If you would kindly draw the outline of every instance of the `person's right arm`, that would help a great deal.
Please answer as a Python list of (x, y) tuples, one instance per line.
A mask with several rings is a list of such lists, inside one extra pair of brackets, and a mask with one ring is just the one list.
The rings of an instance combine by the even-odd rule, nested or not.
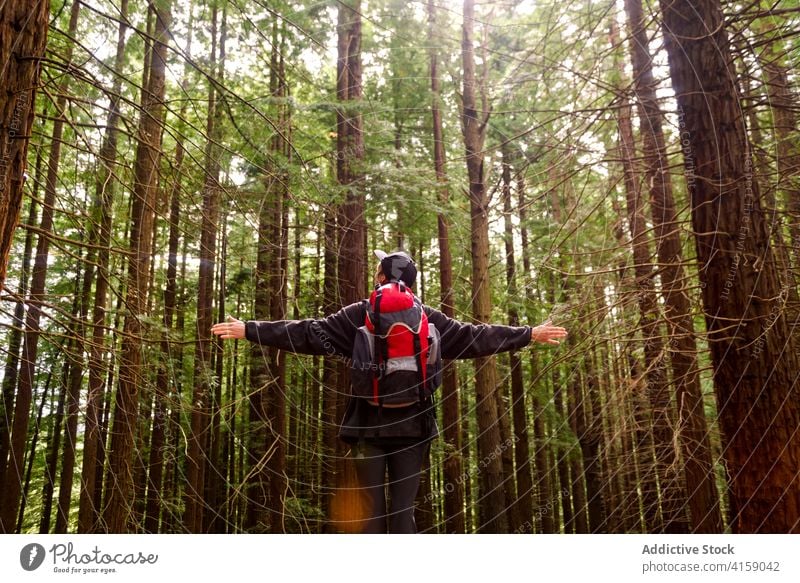
[(246, 340), (296, 353), (306, 354), (350, 357), (357, 329), (364, 324), (365, 316), (364, 302), (358, 302), (343, 308), (334, 314), (322, 319), (264, 321), (250, 320), (244, 322), (244, 332)]

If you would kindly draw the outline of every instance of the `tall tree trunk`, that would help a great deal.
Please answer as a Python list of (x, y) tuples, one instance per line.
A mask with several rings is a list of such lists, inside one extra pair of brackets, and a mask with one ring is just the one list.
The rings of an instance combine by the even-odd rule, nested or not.
[[(459, 399), (456, 370), (453, 362), (448, 361), (443, 363), (441, 398), (443, 429), (443, 437), (445, 445), (444, 470), (445, 495), (444, 504), (444, 529), (446, 533), (463, 534), (465, 530), (464, 511), (464, 490), (461, 478), (462, 470)], [(449, 190), (447, 174), (441, 112), (439, 104), (440, 98), (438, 68), (438, 56), (435, 42), (436, 18), (434, 0), (429, 0), (427, 5), (429, 24), (428, 34), (430, 49), (430, 78), (432, 98), (431, 112), (433, 129), (434, 166), (438, 184), (438, 203), (442, 209), (446, 209), (449, 203)], [(445, 211), (437, 214), (441, 298), (440, 298), (441, 310), (447, 317), (454, 317), (452, 258), (449, 243), (449, 222)]]
[[(471, 450), (470, 421), (471, 404), (466, 395), (461, 395), (460, 401), (461, 435), (461, 442), (462, 446), (461, 455), (465, 468), (470, 468)], [(465, 511), (465, 522), (466, 532), (474, 532), (476, 524), (474, 509), (474, 502), (472, 481), (473, 473), (470, 469), (465, 469), (458, 479), (464, 484)], [(468, 385), (467, 379), (461, 377), (459, 385), (463, 387)]]
[(65, 364), (68, 368), (65, 435), (65, 443), (61, 461), (61, 476), (59, 487), (58, 511), (56, 517), (55, 534), (63, 534), (67, 532), (72, 495), (72, 487), (77, 446), (77, 434), (80, 403), (80, 393), (83, 375), (83, 349), (85, 342), (85, 330), (83, 326), (87, 315), (90, 298), (92, 276), (94, 272), (91, 267), (93, 252), (89, 249), (85, 263), (82, 286), (80, 264), (76, 267), (75, 294), (73, 312), (74, 321), (68, 329), (71, 336)]
[[(800, 320), (800, 301), (798, 297), (800, 278), (800, 132), (795, 105), (797, 90), (791, 85), (789, 68), (785, 62), (785, 52), (779, 39), (772, 38), (757, 57), (766, 77), (766, 90), (773, 122), (772, 127), (776, 150), (777, 182), (774, 189), (769, 185), (759, 182), (764, 191), (764, 210), (771, 215), (770, 231), (782, 280), (781, 284), (786, 290), (785, 305), (787, 324), (797, 342), (797, 325)], [(760, 138), (757, 110), (752, 105), (748, 110), (748, 120), (756, 157), (754, 175), (760, 180), (756, 171), (765, 169), (763, 148), (757, 146), (764, 143)], [(760, 33), (771, 36), (776, 35), (770, 18), (764, 18)], [(790, 246), (784, 243), (782, 215), (787, 218)], [(777, 207), (776, 194), (780, 196), (781, 208)]]
[[(258, 457), (254, 458), (260, 469), (256, 474), (257, 487), (264, 499), (260, 500), (251, 499), (249, 504), (259, 504), (265, 513), (259, 519), (262, 528), (275, 533), (282, 529), (285, 482), (285, 383), (283, 379), (283, 353), (272, 347), (254, 346), (251, 373), (253, 396), (251, 400), (252, 414), (256, 415), (259, 425), (254, 434), (259, 443), (256, 450)], [(284, 173), (285, 154), (288, 144), (284, 143), (286, 130), (283, 118), (285, 105), (278, 102), (279, 119), (274, 128), (275, 133), (269, 143), (269, 169), (265, 177), (265, 196), (260, 208), (256, 298), (255, 306), (256, 318), (276, 320), (284, 318), (285, 304), (285, 284), (283, 274), (283, 234), (282, 221), (287, 177)], [(278, 40), (278, 20), (273, 22), (270, 90), (276, 101), (282, 101), (285, 90)]]
[[(39, 526), (40, 535), (50, 533), (56, 477), (61, 444), (62, 428), (67, 391), (69, 366), (66, 361), (62, 365), (58, 399), (55, 411), (55, 418), (52, 423), (52, 429), (49, 436), (45, 463), (44, 484), (42, 495), (42, 511)], [(72, 342), (68, 341), (67, 345)]]
[[(143, 383), (139, 397), (140, 405), (138, 426), (136, 434), (135, 449), (140, 454), (135, 456), (133, 461), (134, 467), (133, 496), (134, 503), (131, 523), (135, 524), (136, 532), (141, 532), (146, 508), (146, 496), (148, 481), (148, 470), (147, 459), (150, 455), (148, 447), (153, 431), (153, 427), (157, 425), (157, 420), (154, 416), (154, 402), (156, 382)], [(155, 288), (156, 257), (159, 261), (159, 271), (163, 271), (163, 261), (157, 252), (158, 248), (159, 229), (154, 227), (152, 231), (149, 255), (152, 259), (150, 265), (146, 295), (147, 299), (145, 313), (149, 314), (153, 313), (154, 298), (156, 297)], [(167, 201), (166, 188), (160, 183), (157, 188), (155, 215), (159, 217), (166, 217), (168, 205)], [(157, 381), (158, 369), (156, 364), (153, 379)]]
[[(363, 123), (359, 108), (362, 96), (361, 31), (361, 0), (339, 3), (338, 15), (337, 102), (337, 181), (345, 191), (345, 200), (338, 210), (339, 251), (338, 282), (340, 301), (346, 305), (361, 299), (366, 291), (366, 251), (365, 246), (366, 228), (364, 216), (365, 198), (362, 184), (364, 152)], [(337, 458), (343, 461), (337, 475), (337, 497), (342, 496), (337, 503), (338, 513), (358, 529), (360, 519), (357, 500), (350, 488), (357, 483), (353, 466), (343, 455), (343, 447), (339, 445)], [(344, 396), (349, 393), (349, 371), (341, 362), (338, 366), (338, 390), (340, 396), (336, 415), (340, 420), (344, 413)], [(339, 526), (348, 528), (347, 523), (343, 521)]]
[[(584, 407), (585, 426), (579, 438), (583, 459), (583, 466), (587, 497), (588, 533), (603, 533), (609, 530), (606, 515), (609, 477), (604, 480), (601, 449), (606, 446), (603, 442), (602, 417), (598, 386), (599, 382), (595, 360), (597, 346), (590, 351), (586, 351), (584, 359), (584, 378), (583, 395), (588, 407)], [(595, 298), (589, 305), (594, 311), (588, 310), (585, 321), (598, 325), (605, 313), (601, 286), (596, 286), (593, 290)]]
[(144, 314), (150, 262), (149, 251), (153, 230), (164, 112), (165, 70), (170, 18), (170, 0), (157, 0), (153, 5), (156, 15), (155, 32), (147, 86), (143, 87), (134, 172), (133, 202), (126, 298), (126, 312), (119, 373), (119, 387), (116, 394), (108, 473), (106, 480), (106, 498), (103, 510), (104, 527), (111, 533), (125, 532), (132, 507), (132, 451), (137, 419), (139, 387), (146, 381), (146, 370), (142, 362), (142, 350), (144, 325), (140, 318)]
[(337, 87), (337, 97), (340, 103), (337, 116), (337, 181), (348, 191), (339, 216), (342, 221), (338, 226), (341, 235), (339, 249), (341, 249), (339, 278), (341, 293), (340, 301), (346, 304), (361, 299), (366, 289), (364, 270), (366, 251), (364, 247), (364, 196), (360, 182), (363, 176), (362, 164), (364, 157), (363, 124), (361, 113), (358, 109), (362, 96), (361, 31), (361, 0), (355, 0), (351, 3), (342, 3), (339, 8), (339, 49)]
[[(683, 454), (683, 468), (693, 532), (718, 533), (722, 531), (722, 521), (698, 373), (694, 329), (688, 296), (684, 284), (685, 278), (680, 240), (669, 170), (669, 163), (662, 126), (662, 116), (656, 94), (657, 85), (652, 70), (652, 59), (648, 46), (648, 33), (641, 0), (624, 0), (628, 19), (631, 57), (642, 139), (645, 169), (642, 183), (649, 185), (652, 221), (655, 226), (655, 240), (660, 269), (662, 295), (664, 299), (664, 316), (670, 341), (667, 348), (670, 359), (678, 412), (678, 436)], [(666, 528), (669, 532), (671, 519), (665, 515)], [(684, 529), (680, 524), (678, 532)]]
[[(472, 304), (473, 318), (476, 323), (488, 323), (491, 319), (491, 300), (489, 276), (488, 201), (485, 184), (483, 153), (483, 147), (488, 113), (484, 97), (484, 105), (479, 111), (476, 101), (476, 81), (473, 41), (474, 19), (474, 0), (465, 0), (462, 33), (463, 98), (462, 119), (468, 176), (471, 220), (472, 284), (473, 291)], [(494, 357), (483, 357), (475, 360), (478, 433), (478, 452), (481, 460), (488, 460), (480, 474), (481, 496), (479, 531), (485, 533), (504, 533), (508, 531), (508, 523), (506, 514), (507, 504), (503, 487), (503, 469), (500, 457), (492, 453), (501, 443), (496, 395), (497, 379)]]
[[(773, 128), (776, 146), (776, 164), (778, 172), (777, 192), (782, 196), (785, 207), (788, 212), (791, 246), (794, 252), (794, 266), (796, 270), (800, 267), (800, 132), (796, 111), (796, 94), (791, 85), (789, 68), (784, 61), (784, 52), (780, 46), (780, 41), (771, 38), (758, 58), (766, 75), (765, 83), (773, 120)], [(770, 17), (765, 17), (761, 34), (775, 36)]]
[[(50, 241), (49, 236), (52, 230), (54, 214), (54, 207), (66, 104), (67, 80), (66, 76), (59, 85), (54, 126), (45, 187), (45, 197), (31, 285), (22, 360), (11, 435), (9, 456), (0, 508), (0, 533), (12, 532), (15, 525), (23, 476), (23, 466), (24, 446), (26, 442), (40, 331), (41, 303), (44, 299)], [(5, 141), (16, 130), (14, 124), (21, 125), (24, 109), (29, 108), (26, 137), (29, 133), (33, 115), (32, 104), (24, 103), (23, 92), (12, 108), (18, 108), (16, 123), (12, 119), (7, 133), (2, 136)], [(7, 176), (3, 176), (3, 185), (8, 184), (10, 196), (16, 196), (17, 188), (21, 192), (24, 162), (19, 161), (10, 166), (12, 176), (10, 184)], [(8, 197), (3, 197), (13, 206), (13, 219), (3, 219), (2, 228), (10, 228), (16, 224), (20, 203)], [(71, 10), (68, 36), (74, 37), (80, 6), (76, 1)], [(0, 266), (0, 276), (4, 281), (7, 255), (4, 232), (0, 240), (0, 251), (4, 252)], [(27, 150), (27, 139), (23, 143), (5, 147), (9, 157)], [(7, 17), (16, 16), (23, 22), (28, 20), (27, 16), (14, 14), (14, 4), (4, 7), (3, 26)], [(64, 60), (71, 62), (73, 45), (69, 43)], [(16, 66), (17, 58), (8, 55), (9, 67)], [(31, 29), (28, 34), (38, 36), (36, 29)], [(10, 33), (3, 38), (16, 38), (15, 34)], [(35, 81), (38, 77), (25, 77)], [(25, 69), (16, 73), (22, 76)], [(37, 23), (42, 16), (37, 13)], [(31, 45), (31, 50), (36, 51), (35, 45)], [(28, 87), (18, 89), (24, 92)], [(43, 1), (39, 7), (48, 3)]]
[(575, 533), (580, 534), (590, 533), (589, 528), (586, 487), (587, 468), (584, 451), (587, 437), (587, 425), (585, 417), (585, 397), (583, 391), (583, 381), (584, 371), (579, 363), (570, 376), (568, 384), (569, 396), (568, 414), (570, 426), (578, 443), (580, 453), (584, 455), (579, 456), (575, 455), (569, 460), (572, 471), (572, 487), (575, 516)]
[[(144, 532), (148, 533), (165, 532), (159, 528), (163, 500), (169, 499), (168, 479), (164, 476), (164, 456), (175, 456), (175, 450), (167, 434), (167, 428), (171, 425), (174, 433), (179, 431), (178, 424), (169, 422), (170, 406), (174, 414), (179, 407), (178, 382), (179, 368), (173, 361), (176, 351), (180, 351), (181, 342), (173, 345), (173, 325), (178, 303), (177, 273), (178, 269), (178, 250), (180, 234), (182, 181), (181, 176), (185, 154), (184, 135), (180, 134), (177, 139), (173, 161), (173, 180), (169, 197), (169, 215), (168, 250), (166, 280), (163, 296), (162, 337), (160, 345), (161, 354), (156, 375), (156, 411), (151, 439), (148, 463), (147, 488), (145, 499)], [(190, 57), (195, 23), (192, 16), (192, 2), (188, 2), (189, 20), (185, 54)], [(188, 58), (184, 68), (181, 87), (187, 89), (189, 82), (190, 67)], [(179, 119), (184, 119), (188, 108), (188, 101), (184, 101), (179, 114)]]
[[(574, 492), (575, 486), (579, 483), (575, 477), (570, 478), (571, 457), (575, 445), (565, 445), (572, 428), (570, 410), (565, 400), (565, 382), (571, 382), (569, 373), (565, 378), (559, 366), (553, 366), (551, 375), (553, 386), (553, 402), (557, 419), (556, 435), (562, 434), (561, 444), (553, 448), (553, 452), (556, 457), (555, 464), (559, 482), (558, 497), (560, 496), (564, 530), (565, 534), (575, 532), (576, 516), (581, 510)], [(558, 187), (566, 182), (557, 175), (556, 162), (552, 161), (548, 168), (548, 178), (551, 184), (549, 189), (550, 199), (550, 207), (554, 224), (562, 225), (562, 202)], [(566, 276), (557, 273), (565, 274), (564, 258), (560, 257), (558, 272), (552, 274), (547, 289), (549, 305), (555, 305), (557, 286), (560, 281), (562, 289), (562, 301), (567, 302), (569, 298), (569, 290), (571, 283)]]
[[(209, 505), (204, 495), (206, 468), (215, 460), (209, 460), (210, 442), (211, 387), (214, 374), (212, 359), (213, 344), (210, 329), (213, 322), (213, 290), (216, 261), (216, 242), (220, 209), (221, 188), (219, 182), (220, 169), (219, 128), (222, 113), (216, 90), (217, 78), (220, 74), (217, 70), (218, 57), (217, 53), (218, 31), (217, 25), (218, 11), (217, 3), (212, 5), (210, 69), (213, 77), (209, 81), (206, 132), (205, 162), (198, 290), (194, 386), (192, 402), (193, 406), (187, 456), (187, 482), (184, 527), (189, 532), (198, 533), (204, 531), (204, 510)], [(224, 46), (224, 27), (220, 39), (219, 62), (223, 64)]]
[[(177, 367), (171, 362), (175, 347), (172, 343), (173, 323), (177, 305), (177, 276), (181, 205), (179, 196), (182, 191), (180, 176), (185, 152), (182, 139), (179, 139), (174, 158), (175, 173), (170, 198), (170, 205), (166, 283), (163, 295), (163, 336), (161, 342), (161, 357), (158, 368), (156, 382), (156, 413), (150, 450), (148, 478), (145, 509), (144, 532), (158, 532), (159, 518), (166, 489), (162, 489), (167, 422), (170, 404), (177, 409)], [(169, 452), (174, 449), (166, 445)], [(173, 431), (179, 430), (174, 426)]]
[[(42, 422), (45, 406), (47, 406), (49, 390), (52, 378), (52, 367), (47, 375), (36, 419), (34, 433), (32, 437), (30, 448), (31, 454), (28, 456), (25, 480), (22, 492), (22, 499), (17, 519), (16, 532), (23, 532), (23, 521), (30, 490), (33, 466), (36, 460), (36, 453), (39, 437), (42, 427)], [(48, 512), (52, 512), (51, 506)], [(52, 503), (52, 494), (50, 500)]]
[[(7, 265), (22, 202), (29, 139), (34, 118), (35, 90), (39, 83), (40, 65), (39, 60), (44, 56), (50, 15), (50, 0), (39, 0), (34, 3), (24, 0), (9, 0), (0, 4), (0, 83), (4, 89), (0, 99), (0, 194), (0, 286), (0, 290), (5, 282)], [(3, 522), (0, 517), (0, 533), (12, 530), (11, 522)], [(6, 459), (1, 458), (0, 465), (5, 465)]]
[[(213, 510), (205, 514), (204, 531), (210, 533), (224, 533), (227, 516), (222, 514), (227, 492), (226, 484), (223, 478), (227, 462), (223, 455), (224, 444), (227, 440), (226, 429), (222, 427), (222, 394), (224, 382), (224, 364), (222, 340), (216, 337), (213, 342), (213, 359), (215, 375), (218, 380), (214, 389), (211, 413), (211, 458), (206, 480), (206, 500)], [(223, 204), (220, 220), (220, 257), (217, 268), (217, 307), (215, 321), (220, 322), (225, 320), (226, 308), (226, 289), (228, 240), (227, 235), (227, 210)], [(223, 29), (225, 26), (226, 14), (223, 14)]]
[[(773, 184), (771, 179), (774, 175), (767, 154), (768, 140), (765, 140), (759, 117), (759, 109), (754, 104), (763, 97), (754, 87), (751, 69), (744, 58), (744, 50), (738, 49), (743, 72), (739, 76), (739, 80), (743, 102), (750, 104), (742, 107), (746, 113), (748, 134), (754, 151), (753, 175), (759, 182), (762, 191), (764, 211), (770, 214), (772, 221), (770, 230), (771, 241), (776, 251), (776, 261), (781, 274), (782, 284), (788, 287), (787, 312), (787, 324), (791, 328), (796, 318), (796, 311), (800, 306), (797, 287), (791, 284), (795, 276), (792, 270), (791, 246), (787, 245), (784, 237), (781, 211), (776, 201), (777, 184)], [(772, 123), (773, 132), (776, 126)]]
[[(324, 515), (328, 520), (325, 530), (332, 532), (336, 529), (335, 520), (336, 516), (334, 500), (336, 487), (340, 480), (339, 475), (337, 424), (340, 420), (337, 417), (337, 403), (339, 399), (339, 366), (332, 358), (324, 358), (322, 376), (322, 410), (321, 421), (322, 427), (321, 486)], [(338, 244), (335, 207), (327, 204), (324, 211), (324, 227), (322, 235), (324, 239), (324, 272), (319, 274), (322, 280), (327, 282), (338, 281), (338, 271), (337, 254)], [(331, 293), (322, 293), (322, 288), (318, 287), (316, 296), (322, 298), (322, 310), (326, 315), (334, 312), (339, 308), (338, 287)]]
[(503, 473), (502, 482), (506, 504), (507, 528), (509, 532), (516, 532), (522, 524), (519, 514), (519, 507), (514, 503), (517, 499), (514, 466), (514, 438), (512, 438), (512, 428), (510, 410), (507, 401), (507, 383), (499, 382), (495, 389), (495, 394), (500, 434), (500, 456)]
[[(272, 247), (268, 280), (270, 293), (269, 311), (271, 320), (283, 320), (286, 316), (286, 274), (288, 250), (288, 226), (287, 207), (289, 174), (288, 169), (290, 150), (290, 124), (286, 100), (288, 96), (284, 67), (285, 35), (285, 21), (279, 38), (279, 26), (276, 19), (273, 23), (273, 49), (271, 67), (271, 86), (272, 94), (278, 103), (277, 123), (276, 131), (271, 141), (270, 151), (275, 164), (267, 185), (267, 193), (270, 209), (269, 229)], [(286, 469), (286, 405), (285, 352), (269, 348), (271, 374), (274, 384), (268, 392), (268, 447), (273, 451), (266, 462), (270, 478), (267, 503), (270, 533), (285, 532), (284, 515), (284, 498), (287, 486)]]
[[(576, 451), (573, 447), (570, 451), (571, 456), (568, 462), (570, 467), (571, 481), (570, 485), (573, 498), (573, 522), (572, 526), (576, 534), (585, 534), (589, 533), (588, 517), (586, 505), (587, 501), (584, 479), (584, 472), (581, 461), (580, 450)], [(580, 378), (571, 380), (571, 386), (579, 382)], [(570, 417), (573, 417), (573, 413), (569, 413)], [(577, 373), (576, 377), (581, 377)]]
[[(527, 414), (521, 357), (518, 352), (514, 351), (509, 354), (511, 377), (511, 386), (514, 438), (515, 472), (517, 491), (512, 515), (517, 523), (509, 528), (516, 533), (531, 533), (533, 525), (533, 483), (531, 473)], [(506, 278), (509, 302), (508, 313), (510, 326), (519, 326), (519, 316), (516, 304), (518, 295), (513, 227), (511, 217), (512, 209), (511, 198), (512, 184), (510, 150), (504, 147), (503, 153), (502, 170), (506, 264)]]
[(676, 99), (692, 209), (692, 219), (720, 419), (733, 508), (732, 524), (734, 532), (800, 532), (800, 502), (795, 494), (800, 486), (797, 468), (800, 463), (800, 434), (793, 431), (800, 423), (797, 377), (800, 363), (781, 308), (782, 295), (761, 203), (758, 182), (753, 180), (750, 149), (739, 107), (733, 63), (719, 0), (660, 0), (663, 17), (663, 33)]
[[(553, 452), (556, 457), (555, 467), (558, 478), (558, 496), (560, 500), (564, 531), (566, 534), (574, 533), (574, 527), (575, 517), (572, 505), (572, 490), (569, 472), (569, 461), (568, 456), (571, 449), (563, 446), (553, 448)], [(568, 420), (564, 400), (564, 392), (561, 375), (558, 368), (554, 367), (552, 374), (553, 390), (553, 402), (558, 424), (556, 434), (563, 442), (563, 438), (559, 433), (566, 431)]]
[(89, 343), (89, 384), (86, 407), (78, 527), (79, 534), (96, 531), (99, 512), (93, 501), (96, 484), (103, 479), (97, 472), (97, 460), (100, 443), (100, 413), (104, 396), (104, 378), (106, 373), (105, 356), (105, 317), (108, 286), (108, 273), (110, 236), (114, 198), (116, 190), (113, 169), (116, 161), (119, 130), (122, 77), (119, 73), (122, 69), (126, 44), (125, 40), (128, 0), (122, 0), (120, 7), (120, 18), (114, 69), (115, 75), (112, 87), (105, 133), (98, 155), (94, 205), (92, 209), (93, 225), (99, 225), (93, 231), (93, 242), (99, 249), (97, 256), (97, 267), (91, 322), (92, 337)]
[[(225, 422), (227, 430), (227, 437), (224, 444), (222, 457), (226, 462), (223, 477), (226, 484), (242, 484), (237, 481), (236, 470), (237, 460), (241, 457), (237, 455), (237, 441), (242, 442), (239, 433), (239, 415), (236, 407), (229, 407)], [(242, 496), (232, 493), (230, 488), (226, 488), (222, 512), (225, 519), (225, 533), (241, 532), (241, 517), (238, 511), (239, 506), (238, 501)], [(238, 384), (239, 353), (238, 348), (238, 340), (234, 340), (234, 356), (227, 380), (227, 397), (226, 402), (230, 404), (237, 402), (236, 391)], [(238, 309), (241, 304), (241, 293), (238, 293), (236, 305)], [(244, 260), (240, 259), (240, 267)]]
[[(546, 430), (544, 405), (535, 389), (532, 393), (532, 400), (534, 435), (535, 483), (537, 484), (536, 501), (536, 517), (539, 523), (540, 533), (551, 534), (557, 532), (557, 522), (554, 518), (553, 509), (557, 508), (557, 502), (551, 495), (552, 490), (551, 467), (549, 463), (549, 437)], [(527, 204), (525, 194), (525, 183), (523, 173), (519, 171), (517, 184), (518, 198), (518, 210), (520, 225), (525, 294), (526, 303), (530, 306), (535, 304), (534, 287), (527, 281), (531, 276), (531, 262), (527, 228)], [(539, 378), (535, 352), (531, 350), (531, 372), (532, 378)]]
[[(99, 510), (103, 507), (104, 485), (103, 475), (106, 465), (108, 439), (112, 406), (112, 399), (115, 394), (113, 390), (107, 390), (102, 400), (102, 409), (100, 413), (100, 421), (96, 473), (97, 477), (93, 499), (94, 508)], [(117, 367), (116, 363), (117, 359), (118, 344), (112, 335), (111, 346), (109, 352), (109, 360), (105, 382), (106, 387), (113, 387), (116, 380)], [(122, 310), (124, 298), (122, 289), (117, 295), (117, 300), (113, 310), (115, 315), (111, 326), (111, 330), (121, 330)], [(106, 531), (106, 525), (102, 524), (102, 514), (98, 518), (98, 526), (96, 531)], [(108, 273), (118, 273), (120, 268), (113, 261)], [(122, 240), (129, 239), (128, 233), (129, 227), (126, 223)], [(119, 263), (123, 263), (123, 259), (119, 259)], [(127, 213), (130, 214), (130, 207)]]
[[(172, 387), (171, 410), (169, 417), (169, 424), (172, 429), (167, 436), (166, 453), (171, 463), (166, 464), (167, 468), (163, 489), (164, 495), (171, 505), (177, 506), (180, 502), (179, 481), (182, 471), (182, 458), (181, 453), (183, 449), (180, 445), (183, 435), (181, 428), (181, 410), (183, 379), (184, 340), (185, 334), (186, 272), (189, 237), (184, 236), (181, 243), (180, 271), (174, 279), (176, 284), (175, 297), (175, 323), (171, 338), (175, 342), (169, 347), (171, 358), (173, 362), (171, 376)], [(168, 512), (162, 516), (160, 532), (174, 532), (182, 530), (182, 517), (176, 512)], [(180, 190), (179, 186), (175, 184), (174, 188)]]
[[(250, 394), (248, 406), (249, 416), (249, 430), (248, 465), (252, 468), (248, 473), (246, 489), (246, 513), (244, 523), (245, 530), (249, 532), (260, 532), (266, 529), (265, 502), (268, 496), (269, 478), (265, 462), (269, 443), (267, 429), (269, 421), (267, 412), (269, 393), (273, 388), (273, 382), (270, 355), (270, 348), (257, 344), (252, 344), (250, 350)], [(271, 258), (273, 253), (274, 235), (271, 225), (275, 211), (270, 207), (268, 195), (260, 206), (258, 234), (258, 245), (255, 278), (254, 318), (258, 320), (270, 320), (270, 271), (272, 264)]]
[[(600, 353), (600, 362), (605, 364), (597, 369), (601, 371), (598, 398), (600, 402), (604, 443), (601, 453), (603, 464), (604, 487), (607, 491), (605, 517), (607, 528), (606, 532), (612, 534), (627, 532), (626, 519), (621, 512), (624, 500), (630, 491), (638, 501), (633, 487), (627, 487), (621, 461), (626, 453), (630, 451), (628, 447), (630, 432), (621, 431), (622, 422), (628, 410), (626, 403), (620, 396), (621, 392), (618, 388), (625, 383), (623, 369), (620, 364), (622, 353), (618, 346), (614, 346), (609, 337), (603, 341)], [(606, 319), (610, 326), (612, 320)]]
[[(311, 408), (313, 424), (310, 428), (312, 437), (311, 447), (319, 454), (312, 457), (311, 468), (311, 480), (309, 484), (311, 491), (311, 503), (317, 508), (322, 510), (321, 520), (315, 521), (312, 532), (317, 533), (324, 532), (326, 522), (325, 517), (329, 516), (326, 504), (329, 498), (327, 494), (326, 483), (323, 479), (323, 473), (326, 462), (326, 445), (324, 441), (326, 434), (326, 429), (323, 425), (323, 417), (326, 413), (322, 410), (325, 391), (323, 383), (323, 361), (328, 360), (315, 355), (312, 359), (312, 366), (310, 372), (313, 397)], [(314, 294), (314, 299), (311, 305), (315, 310), (319, 310), (321, 306), (322, 261), (325, 245), (326, 214), (323, 209), (322, 218), (322, 233), (316, 232), (316, 252), (312, 263), (313, 267), (314, 281), (311, 289)], [(299, 318), (299, 305), (297, 314)]]
[[(295, 371), (288, 384), (294, 389), (299, 388), (299, 394), (293, 399), (288, 412), (289, 417), (288, 422), (289, 426), (286, 456), (288, 460), (293, 460), (293, 471), (288, 478), (298, 484), (297, 496), (310, 500), (313, 498), (311, 465), (313, 460), (312, 456), (304, 455), (304, 452), (318, 452), (313, 436), (318, 426), (314, 412), (317, 398), (309, 372), (316, 369), (312, 360), (311, 369), (305, 368), (300, 372)], [(292, 262), (292, 319), (297, 320), (301, 318), (299, 305), (303, 286), (301, 278), (301, 260), (304, 217), (300, 208), (295, 208), (293, 217)], [(316, 242), (318, 250), (320, 242), (317, 238)]]

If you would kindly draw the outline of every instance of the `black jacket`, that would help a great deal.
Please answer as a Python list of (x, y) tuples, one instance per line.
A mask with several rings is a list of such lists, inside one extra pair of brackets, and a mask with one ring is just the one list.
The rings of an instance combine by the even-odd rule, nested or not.
[[(364, 324), (369, 301), (364, 300), (345, 307), (334, 314), (322, 319), (267, 321), (246, 321), (245, 328), (247, 340), (296, 353), (350, 358), (357, 329)], [(424, 306), (428, 319), (440, 331), (442, 356), (444, 360), (474, 358), (522, 348), (531, 342), (531, 326), (518, 327), (463, 323), (448, 317), (438, 310)], [(361, 399), (350, 399), (339, 436), (347, 442), (358, 438), (360, 426), (366, 428), (366, 438), (432, 438), (438, 433), (434, 423), (427, 425), (418, 421), (431, 418), (432, 410), (422, 410), (420, 405), (399, 409), (382, 408), (379, 413), (376, 408), (356, 401)]]

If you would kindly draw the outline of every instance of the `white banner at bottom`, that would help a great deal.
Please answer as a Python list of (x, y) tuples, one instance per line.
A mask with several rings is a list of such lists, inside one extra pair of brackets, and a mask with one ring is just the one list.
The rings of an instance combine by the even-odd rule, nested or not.
[(383, 583), (418, 581), (498, 582), (504, 577), (522, 577), (524, 581), (542, 581), (547, 576), (608, 580), (620, 583), (631, 581), (775, 582), (800, 582), (800, 536), (785, 535), (334, 535), (0, 535), (0, 582), (83, 581), (117, 583), (173, 580), (206, 581), (232, 581), (242, 577), (257, 577), (259, 581), (315, 581), (353, 583), (375, 579)]

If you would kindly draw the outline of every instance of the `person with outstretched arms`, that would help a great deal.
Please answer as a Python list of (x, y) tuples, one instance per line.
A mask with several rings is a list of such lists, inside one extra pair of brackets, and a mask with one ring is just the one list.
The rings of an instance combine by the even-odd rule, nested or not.
[[(212, 332), (223, 339), (242, 339), (295, 353), (345, 358), (351, 368), (351, 393), (338, 436), (350, 446), (350, 454), (354, 459), (359, 488), (366, 500), (368, 515), (361, 523), (363, 533), (415, 533), (414, 505), (423, 465), (431, 440), (438, 436), (433, 395), (441, 381), (442, 360), (482, 357), (522, 348), (531, 343), (558, 345), (567, 335), (566, 330), (547, 321), (536, 327), (462, 323), (423, 303), (413, 293), (417, 270), (412, 258), (402, 250), (389, 253), (374, 251), (379, 261), (375, 273), (375, 289), (369, 298), (352, 304), (327, 317), (319, 319), (269, 321), (243, 321), (230, 317), (212, 327)], [(385, 489), (387, 471), (390, 503), (387, 509)]]

